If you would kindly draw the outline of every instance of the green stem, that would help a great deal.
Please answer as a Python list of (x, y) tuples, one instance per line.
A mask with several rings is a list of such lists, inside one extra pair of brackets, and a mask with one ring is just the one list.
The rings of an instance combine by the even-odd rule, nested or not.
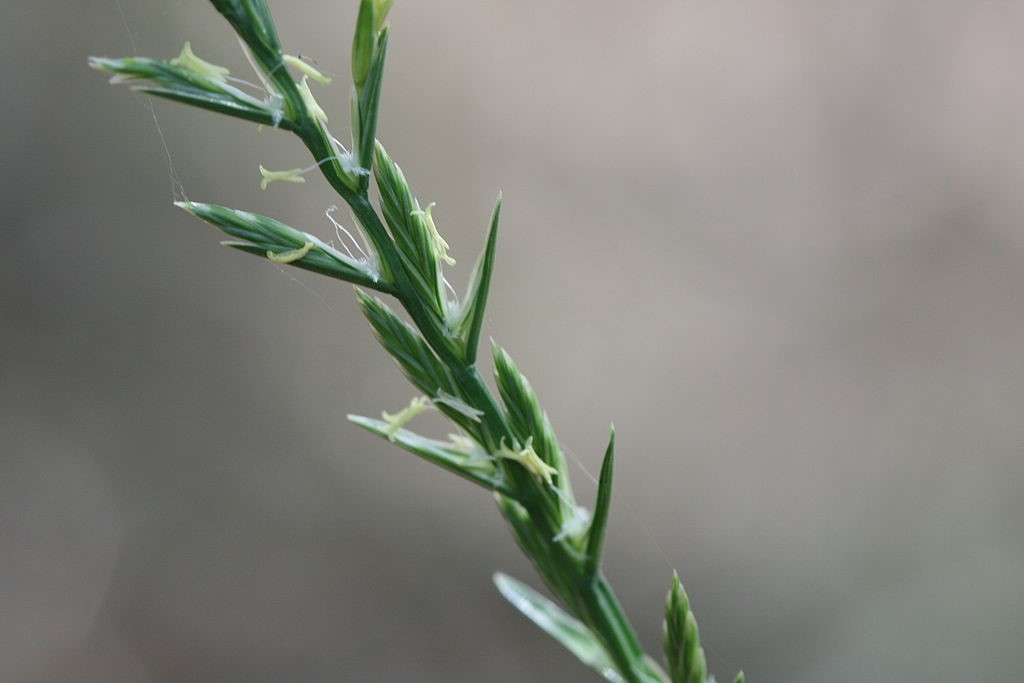
[(595, 578), (585, 584), (586, 616), (584, 623), (599, 635), (621, 672), (630, 682), (643, 683), (661, 682), (661, 677), (650, 670), (646, 662), (646, 655), (622, 607), (604, 576), (599, 573)]
[(599, 572), (595, 575), (587, 573), (584, 562), (562, 544), (550, 542), (548, 556), (550, 564), (547, 571), (531, 556), (549, 586), (577, 618), (589, 628), (603, 643), (607, 652), (621, 674), (630, 683), (664, 683), (662, 676), (648, 665), (646, 655), (632, 626), (621, 605), (604, 576)]

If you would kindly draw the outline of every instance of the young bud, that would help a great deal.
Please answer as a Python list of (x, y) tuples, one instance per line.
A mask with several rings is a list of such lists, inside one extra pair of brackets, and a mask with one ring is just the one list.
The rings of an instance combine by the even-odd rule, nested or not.
[(705, 654), (700, 644), (699, 631), (696, 620), (690, 607), (690, 603), (677, 574), (673, 572), (672, 586), (667, 595), (663, 632), (664, 652), (671, 680), (680, 683), (704, 683), (708, 680)]
[(351, 64), (353, 81), (357, 88), (361, 88), (366, 81), (373, 59), (377, 31), (376, 10), (379, 0), (362, 0), (357, 20), (355, 33), (352, 47)]

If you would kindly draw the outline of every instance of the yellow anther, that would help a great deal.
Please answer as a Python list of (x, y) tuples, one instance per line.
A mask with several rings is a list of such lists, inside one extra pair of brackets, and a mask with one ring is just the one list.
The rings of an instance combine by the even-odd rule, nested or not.
[(447, 447), (451, 450), (466, 456), (460, 463), (464, 467), (484, 469), (494, 473), (494, 456), (490, 455), (485, 449), (472, 438), (464, 434), (448, 434), (450, 442)]
[(430, 399), (424, 396), (418, 396), (413, 398), (408, 406), (395, 414), (390, 414), (386, 412), (382, 412), (382, 418), (387, 424), (385, 431), (390, 441), (394, 442), (398, 431), (403, 428), (406, 424), (418, 415), (429, 409), (432, 405)]
[(472, 438), (462, 434), (448, 434), (452, 450), (469, 455), (479, 448), (476, 442)]
[(501, 446), (494, 455), (500, 458), (512, 460), (520, 464), (532, 474), (542, 480), (548, 485), (552, 485), (552, 475), (557, 474), (557, 469), (543, 461), (532, 447), (532, 437), (529, 437), (521, 450), (514, 450), (507, 447), (502, 439)]
[(300, 260), (306, 256), (314, 246), (314, 242), (308, 241), (301, 248), (280, 252), (267, 251), (266, 255), (269, 261), (281, 264), (286, 264)]
[(308, 112), (314, 118), (326, 124), (329, 121), (327, 115), (317, 102), (311, 92), (308, 83), (308, 76), (304, 75), (300, 83), (296, 84)]
[(270, 182), (281, 181), (295, 183), (304, 183), (305, 179), (301, 175), (305, 170), (300, 168), (295, 168), (282, 171), (271, 171), (260, 165), (259, 169), (263, 179), (260, 184), (261, 190), (265, 190)]
[(186, 42), (179, 56), (169, 61), (171, 65), (182, 67), (214, 81), (223, 82), (230, 72), (226, 67), (219, 66), (206, 61), (198, 57), (193, 53), (189, 42)]
[(325, 84), (331, 83), (332, 79), (324, 75), (314, 67), (299, 57), (285, 54), (282, 60), (288, 65), (319, 82)]

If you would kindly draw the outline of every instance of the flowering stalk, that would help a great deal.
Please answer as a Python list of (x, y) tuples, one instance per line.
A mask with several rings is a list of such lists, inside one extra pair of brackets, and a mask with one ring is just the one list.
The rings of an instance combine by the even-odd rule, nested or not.
[[(529, 383), (504, 349), (492, 344), (497, 396), (476, 368), (480, 336), (494, 266), (501, 197), (494, 206), (484, 250), (470, 278), (469, 290), (461, 300), (453, 297), (443, 269), (454, 264), (432, 214), (432, 202), (422, 209), (401, 171), (375, 137), (389, 27), (386, 22), (391, 0), (361, 0), (352, 48), (351, 151), (328, 131), (328, 117), (316, 100), (310, 81), (325, 85), (331, 81), (311, 66), (283, 52), (266, 0), (210, 0), (239, 35), (264, 89), (256, 96), (235, 86), (227, 70), (197, 57), (187, 42), (180, 56), (168, 61), (137, 57), (121, 59), (91, 58), (93, 68), (115, 74), (111, 82), (133, 84), (136, 90), (295, 133), (315, 160), (311, 168), (270, 171), (260, 165), (263, 189), (272, 181), (303, 182), (302, 174), (317, 169), (352, 210), (366, 249), (346, 230), (355, 252), (339, 235), (340, 247), (265, 216), (212, 204), (184, 201), (177, 205), (232, 237), (226, 246), (355, 284), (358, 301), (376, 336), (420, 394), (406, 408), (374, 418), (349, 415), (350, 421), (492, 492), (515, 537), (561, 605), (500, 572), (493, 577), (499, 590), (512, 604), (607, 680), (634, 683), (702, 683), (709, 680), (693, 614), (677, 577), (669, 594), (664, 624), (667, 674), (645, 653), (601, 569), (614, 466), (614, 430), (604, 458), (593, 513), (577, 503), (571, 487), (564, 453)], [(428, 439), (407, 428), (418, 414), (434, 408), (452, 421), (457, 431), (445, 440)], [(377, 295), (390, 296), (410, 316), (411, 326)], [(368, 195), (372, 175), (380, 198), (376, 208)]]

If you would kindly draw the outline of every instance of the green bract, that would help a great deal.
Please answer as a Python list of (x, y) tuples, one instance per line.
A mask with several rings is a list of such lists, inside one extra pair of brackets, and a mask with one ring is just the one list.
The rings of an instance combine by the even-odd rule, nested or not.
[[(694, 616), (677, 575), (669, 592), (664, 622), (665, 672), (646, 654), (600, 568), (611, 500), (616, 438), (613, 430), (603, 461), (593, 513), (576, 503), (565, 458), (554, 431), (530, 384), (505, 350), (493, 343), (496, 393), (482, 378), (476, 365), (480, 338), (494, 268), (501, 203), (500, 194), (490, 220), (486, 243), (461, 302), (444, 276), (444, 267), (454, 265), (431, 211), (433, 204), (420, 205), (402, 172), (375, 137), (389, 31), (386, 20), (391, 0), (360, 0), (351, 55), (351, 151), (327, 130), (328, 118), (315, 99), (309, 78), (326, 87), (330, 80), (298, 58), (284, 53), (265, 0), (210, 0), (242, 40), (264, 91), (258, 96), (235, 87), (227, 71), (196, 56), (187, 42), (180, 56), (169, 60), (90, 58), (91, 67), (114, 74), (112, 82), (130, 84), (139, 91), (295, 133), (313, 156), (310, 168), (270, 171), (260, 166), (264, 188), (272, 181), (303, 182), (302, 174), (317, 169), (350, 208), (366, 244), (338, 247), (269, 217), (208, 203), (178, 202), (178, 206), (234, 238), (225, 245), (282, 264), (298, 267), (356, 285), (359, 303), (377, 338), (419, 393), (405, 409), (382, 413), (382, 419), (348, 416), (352, 422), (441, 467), (491, 491), (519, 543), (560, 605), (501, 573), (493, 577), (499, 590), (516, 608), (607, 680), (631, 683), (705, 683), (709, 678)], [(446, 441), (423, 437), (410, 429), (419, 413), (436, 408), (456, 427)], [(380, 202), (374, 207), (369, 192), (371, 177), (375, 180)], [(391, 307), (403, 308), (411, 324)]]

